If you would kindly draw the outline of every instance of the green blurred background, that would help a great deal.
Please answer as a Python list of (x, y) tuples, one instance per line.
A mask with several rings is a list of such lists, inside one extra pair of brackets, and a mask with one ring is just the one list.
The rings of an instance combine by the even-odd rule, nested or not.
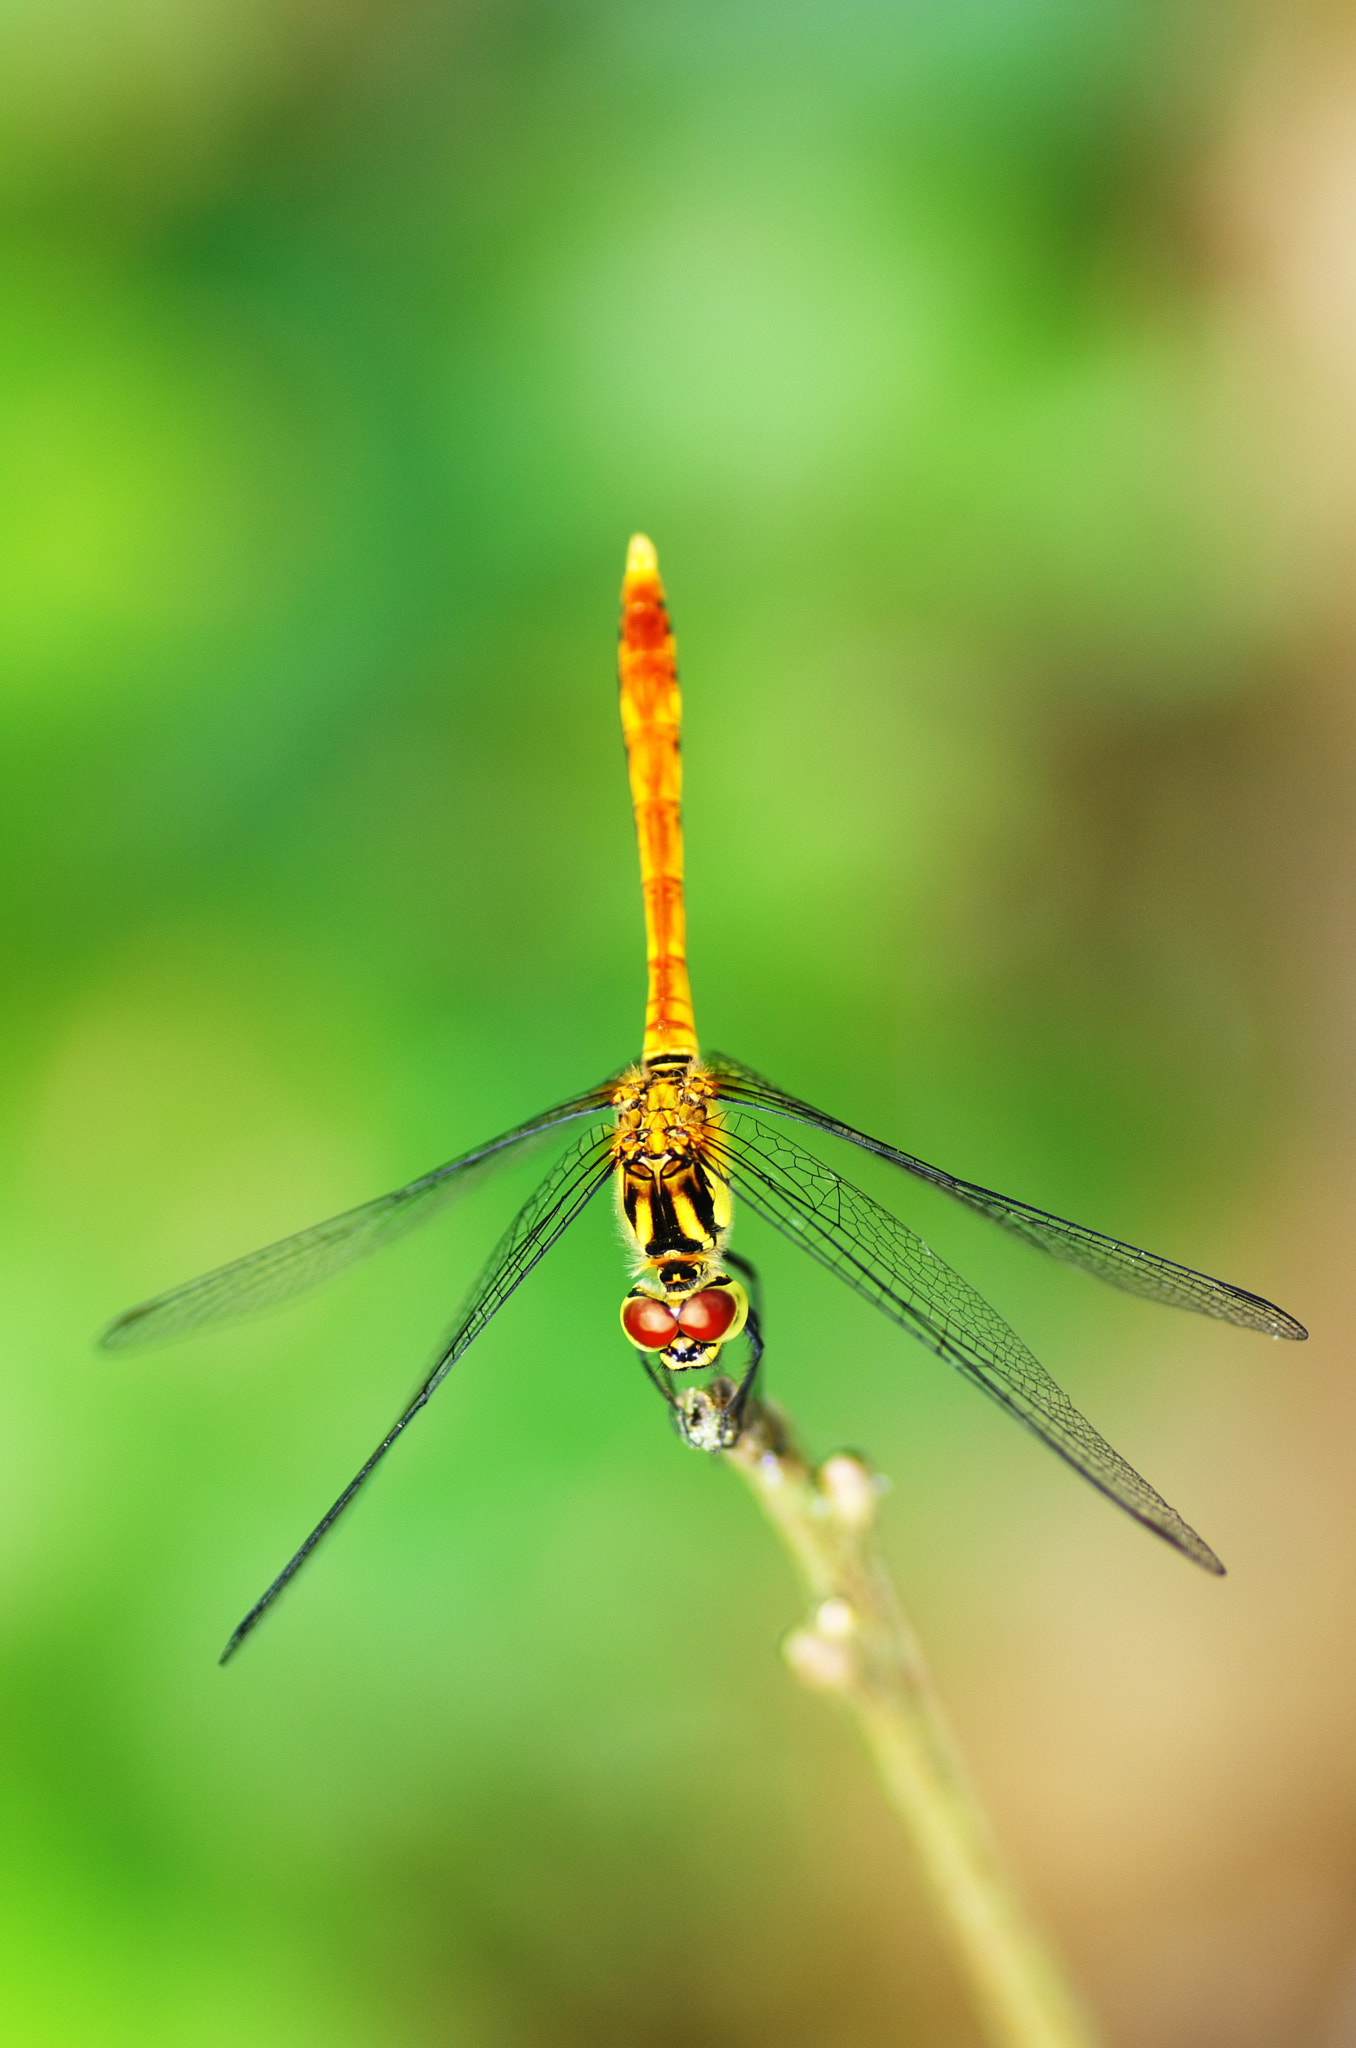
[(1013, 1856), (1121, 2048), (1340, 2048), (1356, 2042), (1356, 1406), (1350, 1302), (1356, 462), (1356, 52), (1340, 9), (1054, 0), (441, 0), (10, 0), (0, 17), (0, 899), (3, 929), (0, 1193), (0, 2028), (20, 2048), (864, 2048), (977, 2040), (907, 1861), (846, 1732), (776, 1661), (799, 1596), (742, 1489), (674, 1439), (617, 1332), (621, 1248), (600, 1202), (477, 1347), (284, 1609), (226, 1673), (217, 1648), (400, 1403), (527, 1178), (511, 1171), (430, 1232), (275, 1319), (145, 1355), (97, 1356), (90, 1335), (127, 1302), (403, 1180), (608, 1071), (636, 1052), (643, 1000), (641, 916), (612, 679), (616, 597), (628, 533), (657, 540), (685, 665), (692, 974), (704, 1036), (831, 1109), (970, 1176), (1238, 1279), (1313, 1323), (1310, 1346), (1284, 1349), (1102, 1292), (859, 1162), (850, 1169), (963, 1264), (1099, 1424), (1225, 1555), (1222, 1585), (1195, 1574), (793, 1250), (740, 1225), (770, 1287), (770, 1379), (818, 1451), (859, 1444), (890, 1474), (889, 1551)]

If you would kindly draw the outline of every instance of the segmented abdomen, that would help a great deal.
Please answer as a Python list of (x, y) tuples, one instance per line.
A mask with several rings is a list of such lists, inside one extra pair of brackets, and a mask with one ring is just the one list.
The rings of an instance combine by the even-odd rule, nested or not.
[(697, 1040), (686, 961), (681, 812), (681, 704), (674, 642), (654, 549), (643, 535), (631, 540), (623, 585), (619, 661), (622, 717), (638, 841), (647, 939), (648, 991), (643, 1057), (646, 1062), (664, 1053), (696, 1054)]

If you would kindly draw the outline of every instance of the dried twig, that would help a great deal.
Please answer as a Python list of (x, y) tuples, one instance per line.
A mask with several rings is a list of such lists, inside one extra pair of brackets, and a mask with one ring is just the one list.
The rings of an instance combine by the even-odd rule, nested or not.
[[(810, 1623), (790, 1632), (783, 1647), (788, 1664), (807, 1688), (836, 1695), (858, 1726), (886, 1792), (904, 1827), (985, 2031), (994, 2048), (1096, 2048), (1097, 2034), (1081, 2009), (1050, 1946), (1030, 1919), (998, 1852), (987, 1818), (964, 1769), (914, 1634), (900, 1607), (874, 1533), (878, 1486), (862, 1459), (841, 1453), (814, 1469), (799, 1451), (779, 1410), (753, 1402), (737, 1444), (721, 1452), (747, 1482), (790, 1552), (813, 1603)], [(689, 1442), (720, 1450), (730, 1432), (725, 1410), (736, 1393), (732, 1382), (721, 1381), (682, 1396), (680, 1419)]]

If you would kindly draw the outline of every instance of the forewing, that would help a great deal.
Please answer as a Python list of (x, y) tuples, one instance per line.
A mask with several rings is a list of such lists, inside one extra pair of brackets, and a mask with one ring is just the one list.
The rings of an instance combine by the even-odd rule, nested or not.
[(867, 1195), (777, 1131), (744, 1112), (727, 1109), (718, 1149), (722, 1166), (735, 1190), (762, 1217), (993, 1398), (1107, 1496), (1206, 1570), (1219, 1574), (1224, 1568), (1211, 1549), (1079, 1412), (1014, 1331), (965, 1280), (931, 1251), (922, 1239)]
[(108, 1349), (163, 1340), (208, 1325), (257, 1313), (295, 1297), (406, 1234), (463, 1195), (514, 1152), (573, 1120), (595, 1114), (610, 1097), (612, 1083), (604, 1083), (567, 1103), (555, 1107), (400, 1188), (212, 1270), (121, 1314), (104, 1331), (99, 1342)]
[(1247, 1291), (1002, 1194), (959, 1179), (790, 1096), (728, 1056), (714, 1055), (709, 1061), (722, 1100), (749, 1105), (809, 1125), (875, 1154), (939, 1189), (1006, 1230), (1069, 1265), (1140, 1297), (1202, 1314), (1274, 1337), (1301, 1340), (1308, 1335), (1303, 1325), (1277, 1306)]
[(423, 1381), (392, 1427), (313, 1531), (234, 1631), (222, 1655), (223, 1664), (232, 1656), (347, 1509), (375, 1469), (451, 1369), (519, 1285), (611, 1175), (613, 1168), (611, 1121), (586, 1131), (534, 1190), (488, 1258), (466, 1298), (453, 1329)]

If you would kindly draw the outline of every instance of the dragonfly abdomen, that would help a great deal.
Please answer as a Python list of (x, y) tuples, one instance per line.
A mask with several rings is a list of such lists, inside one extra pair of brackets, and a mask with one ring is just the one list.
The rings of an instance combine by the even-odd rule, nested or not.
[(691, 1056), (698, 1050), (686, 960), (681, 813), (681, 704), (675, 647), (654, 548), (645, 536), (637, 535), (630, 542), (623, 586), (619, 652), (621, 710), (639, 849), (647, 941), (648, 990), (643, 1056), (647, 1061), (663, 1053)]

